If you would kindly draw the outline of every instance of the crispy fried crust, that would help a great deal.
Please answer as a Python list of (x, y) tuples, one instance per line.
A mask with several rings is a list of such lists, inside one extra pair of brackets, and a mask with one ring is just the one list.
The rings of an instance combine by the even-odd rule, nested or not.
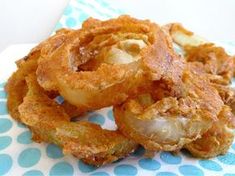
[(36, 48), (33, 52), (28, 55), (29, 58), (30, 56), (30, 60), (26, 61), (23, 61), (26, 63), (21, 63), (20, 66), (16, 72), (12, 74), (12, 75), (9, 79), (5, 88), (7, 93), (8, 93), (7, 104), (8, 110), (11, 116), (12, 117), (16, 120), (20, 120), (19, 117), (18, 106), (22, 103), (23, 99), (23, 98), (26, 94), (27, 90), (26, 82), (25, 81), (25, 77), (30, 73), (35, 72), (35, 71), (37, 67), (37, 60), (40, 54), (40, 50), (36, 50)]
[(174, 42), (176, 43), (183, 48), (185, 55), (186, 60), (189, 62), (199, 62), (203, 64), (204, 69), (210, 76), (212, 78), (211, 81), (215, 83), (226, 85), (230, 83), (233, 76), (234, 68), (234, 59), (232, 59), (232, 56), (228, 55), (225, 50), (221, 47), (219, 47), (214, 44), (203, 39), (192, 32), (186, 29), (180, 24), (176, 23), (172, 23), (165, 26), (164, 28), (168, 28), (167, 29)]
[[(173, 68), (181, 68), (174, 66), (182, 64), (179, 60), (175, 59), (171, 44), (159, 26), (148, 21), (138, 20), (125, 15), (118, 18), (105, 21), (101, 21), (93, 19), (88, 19), (84, 24), (82, 28), (70, 34), (64, 45), (50, 57), (41, 57), (39, 61), (39, 66), (37, 70), (37, 75), (39, 83), (45, 90), (54, 90), (59, 91), (62, 96), (69, 102), (84, 111), (93, 110), (112, 105), (119, 104), (124, 101), (129, 97), (148, 90), (151, 81), (160, 79), (163, 77), (171, 82), (180, 79), (181, 69), (173, 70)], [(119, 53), (124, 53), (139, 58), (131, 62), (120, 62)], [(127, 41), (138, 40), (138, 44), (134, 44), (128, 45)], [(144, 42), (146, 46), (141, 49), (140, 44)], [(112, 50), (118, 50), (120, 52), (116, 53)], [(110, 61), (110, 56), (113, 60)], [(139, 52), (132, 52), (137, 50)], [(119, 62), (118, 64), (115, 59)]]
[(123, 104), (114, 107), (114, 114), (116, 123), (118, 127), (123, 134), (144, 146), (147, 150), (156, 151), (160, 150), (171, 151), (178, 150), (184, 146), (182, 145), (189, 143), (198, 138), (206, 132), (217, 119), (217, 116), (222, 108), (223, 102), (215, 88), (209, 85), (207, 78), (197, 72), (194, 72), (190, 65), (187, 65), (184, 71), (181, 82), (171, 87), (169, 91), (168, 97), (163, 97), (159, 100), (155, 100), (147, 106), (142, 103), (139, 99), (130, 99)]
[(200, 138), (196, 140), (191, 143), (185, 145), (185, 148), (189, 150), (194, 156), (202, 158), (207, 158), (214, 157), (221, 154), (225, 154), (229, 148), (233, 141), (234, 137), (232, 130), (235, 126), (234, 105), (234, 90), (231, 89), (228, 84), (230, 83), (233, 76), (234, 68), (235, 63), (233, 57), (228, 55), (225, 50), (221, 47), (215, 46), (215, 44), (209, 42), (184, 28), (183, 26), (179, 24), (174, 23), (163, 27), (168, 30), (174, 42), (181, 46), (184, 51), (186, 60), (194, 67), (194, 71), (202, 73), (209, 79), (210, 85), (217, 89), (220, 96), (224, 103), (229, 106), (224, 106), (222, 110), (218, 116), (218, 121), (214, 123), (210, 129)]
[[(25, 79), (26, 76), (32, 73), (35, 73), (37, 68), (37, 62), (42, 53), (45, 55), (49, 55), (53, 52), (62, 44), (65, 39), (66, 35), (71, 31), (69, 30), (63, 29), (59, 31), (55, 34), (55, 35), (46, 40), (31, 50), (29, 54), (25, 57), (17, 61), (16, 63), (18, 67), (17, 71), (12, 74), (12, 75), (7, 82), (7, 84), (5, 88), (8, 94), (7, 104), (9, 113), (15, 119), (20, 121), (19, 117), (18, 106), (23, 102), (23, 98), (26, 94), (27, 90)], [(63, 106), (64, 106), (67, 112), (72, 116), (76, 116), (82, 112), (78, 111), (79, 110), (67, 102), (65, 102)], [(58, 95), (58, 93), (54, 92), (47, 92), (47, 94), (53, 97), (54, 96)]]
[(204, 134), (203, 133), (202, 137), (184, 146), (188, 150), (189, 150), (192, 155), (196, 157), (203, 158), (211, 158), (217, 156), (217, 155), (226, 154), (226, 153), (232, 144), (232, 143), (234, 139), (234, 134), (230, 126), (232, 122), (234, 126), (234, 116), (231, 112), (230, 108), (228, 106), (224, 106), (218, 117), (218, 122), (214, 123), (212, 127)]
[(137, 147), (136, 143), (126, 138), (116, 131), (110, 131), (102, 129), (99, 125), (94, 124), (87, 122), (69, 122), (70, 118), (64, 110), (62, 106), (58, 105), (55, 101), (51, 99), (46, 95), (44, 90), (38, 85), (35, 75), (29, 75), (26, 79), (28, 90), (27, 94), (24, 98), (23, 103), (19, 107), (20, 118), (22, 122), (26, 124), (32, 130), (33, 134), (33, 139), (39, 142), (43, 141), (55, 143), (63, 148), (64, 153), (73, 155), (80, 159), (82, 159), (87, 163), (92, 164), (98, 166), (108, 163), (110, 163), (129, 154), (131, 152)]
[[(105, 21), (90, 18), (84, 22), (81, 29), (77, 30), (62, 29), (54, 35), (37, 46), (24, 58), (16, 62), (18, 68), (8, 81), (6, 88), (8, 95), (7, 105), (10, 113), (13, 118), (26, 124), (33, 133), (33, 140), (39, 142), (43, 141), (56, 144), (62, 147), (65, 154), (71, 154), (87, 163), (98, 166), (112, 162), (124, 157), (134, 150), (141, 143), (147, 150), (152, 152), (160, 150), (171, 151), (179, 150), (183, 147), (189, 150), (194, 156), (204, 158), (213, 157), (226, 152), (233, 141), (234, 136), (230, 129), (235, 128), (234, 105), (235, 99), (234, 91), (227, 86), (231, 80), (234, 68), (234, 59), (226, 53), (224, 49), (206, 41), (184, 28), (179, 24), (170, 24), (161, 28), (157, 25), (147, 20), (138, 20), (125, 15), (118, 18)], [(120, 131), (114, 131), (104, 130), (98, 125), (87, 122), (71, 122), (71, 118), (79, 115), (90, 110), (94, 110), (113, 105), (115, 120)], [(183, 48), (185, 52), (185, 60), (175, 53), (172, 46), (172, 40)], [(65, 99), (64, 104), (58, 104), (54, 98), (61, 94)]]
[(215, 76), (215, 79), (210, 80), (215, 83), (220, 84), (226, 85), (230, 83), (233, 76), (234, 62), (232, 58), (231, 60), (231, 56), (228, 55), (222, 47), (218, 47), (211, 43), (207, 43), (196, 47), (189, 46), (185, 46), (184, 48), (186, 60), (189, 62), (201, 62), (204, 64), (204, 68), (206, 72), (210, 74)]

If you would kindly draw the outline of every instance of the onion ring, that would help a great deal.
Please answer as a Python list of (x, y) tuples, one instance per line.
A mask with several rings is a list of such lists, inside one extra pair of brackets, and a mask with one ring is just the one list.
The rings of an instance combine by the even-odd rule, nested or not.
[[(43, 52), (45, 56), (46, 55), (49, 55), (54, 51), (62, 44), (65, 39), (67, 34), (73, 30), (61, 29), (53, 36), (39, 44), (39, 45), (32, 49), (28, 55), (22, 59), (19, 60), (15, 63), (17, 63), (18, 69), (12, 75), (8, 80), (5, 89), (8, 94), (7, 103), (8, 110), (10, 114), (14, 119), (19, 121), (20, 120), (19, 116), (18, 107), (23, 101), (23, 97), (26, 95), (27, 89), (26, 83), (25, 81), (25, 77), (29, 74), (36, 72), (38, 59)], [(80, 112), (77, 112), (77, 107), (76, 109), (66, 102), (65, 101), (64, 105), (67, 112), (74, 116), (80, 114)], [(49, 96), (54, 96), (52, 92), (48, 92), (46, 93), (51, 95)]]
[(233, 76), (234, 69), (235, 65), (233, 57), (227, 54), (225, 50), (221, 47), (219, 47), (188, 30), (184, 28), (181, 24), (177, 23), (172, 23), (163, 27), (163, 28), (167, 29), (174, 42), (176, 43), (183, 48), (185, 55), (186, 60), (189, 62), (199, 62), (203, 64), (204, 68), (204, 70), (209, 74), (207, 75), (211, 78), (211, 82), (226, 85), (230, 83)]
[(42, 141), (55, 143), (63, 148), (64, 153), (73, 155), (87, 163), (92, 164), (98, 166), (108, 163), (112, 162), (127, 155), (135, 149), (138, 145), (134, 142), (126, 138), (117, 131), (111, 131), (103, 129), (98, 125), (87, 122), (70, 122), (70, 118), (64, 110), (62, 106), (58, 105), (54, 100), (49, 98), (41, 87), (37, 84), (36, 76), (32, 74), (27, 77), (26, 79), (28, 90), (23, 102), (19, 107), (20, 118), (22, 122), (26, 124), (32, 130), (33, 134), (33, 139), (40, 143)]
[(191, 152), (194, 156), (202, 158), (207, 158), (214, 157), (221, 154), (225, 154), (231, 145), (234, 139), (234, 135), (232, 131), (235, 127), (234, 104), (234, 91), (230, 88), (228, 84), (230, 83), (233, 76), (234, 68), (234, 59), (226, 53), (224, 49), (220, 47), (218, 47), (184, 28), (182, 25), (175, 23), (164, 26), (166, 27), (174, 42), (181, 46), (184, 51), (185, 55), (187, 61), (193, 65), (195, 71), (203, 73), (210, 81), (210, 85), (216, 88), (224, 103), (229, 106), (224, 106), (222, 110), (218, 116), (218, 121), (213, 124), (211, 128), (198, 139), (190, 143), (185, 145), (185, 148)]
[(154, 94), (159, 94), (160, 90), (156, 89), (156, 93), (153, 91), (149, 92), (153, 95), (142, 98), (130, 99), (123, 104), (114, 107), (114, 114), (116, 123), (119, 129), (123, 134), (144, 146), (147, 150), (154, 151), (162, 150), (169, 151), (179, 150), (186, 144), (191, 142), (201, 137), (212, 125), (217, 120), (217, 116), (221, 110), (224, 104), (215, 88), (209, 85), (209, 82), (205, 76), (194, 71), (190, 64), (187, 64), (182, 76), (182, 82), (169, 88), (169, 85), (164, 83), (157, 83), (157, 87), (162, 84), (165, 85), (164, 90), (169, 89), (169, 95), (165, 94), (161, 95), (160, 97), (154, 98)]
[[(71, 33), (63, 45), (50, 57), (41, 56), (39, 60), (39, 65), (36, 72), (39, 84), (46, 90), (52, 90), (57, 91), (70, 103), (78, 107), (82, 112), (90, 110), (94, 110), (113, 105), (119, 104), (124, 101), (129, 97), (134, 96), (139, 93), (144, 92), (149, 89), (153, 80), (158, 80), (162, 78), (171, 82), (177, 81), (180, 77), (181, 71), (180, 66), (175, 65), (182, 65), (180, 59), (176, 59), (171, 43), (159, 26), (146, 20), (146, 21), (134, 19), (128, 16), (122, 16), (118, 18), (105, 21), (101, 21), (93, 19), (88, 19), (83, 25), (82, 29), (76, 31)], [(174, 70), (172, 68), (180, 68)]]
[[(90, 18), (84, 22), (80, 30), (62, 30), (33, 49), (27, 57), (17, 61), (18, 70), (12, 75), (7, 84), (6, 89), (9, 95), (8, 100), (8, 108), (13, 118), (26, 124), (33, 133), (33, 140), (40, 142), (47, 142), (56, 144), (63, 148), (64, 154), (71, 154), (87, 163), (98, 166), (116, 161), (134, 151), (139, 144), (143, 145), (149, 153), (161, 150), (168, 151), (176, 151), (186, 147), (193, 155), (206, 158), (225, 153), (233, 141), (234, 136), (230, 130), (235, 127), (235, 118), (231, 111), (232, 102), (234, 97), (234, 92), (226, 86), (231, 80), (233, 72), (234, 61), (223, 49), (214, 45), (199, 37), (177, 24), (168, 25), (161, 28), (157, 25), (147, 20), (139, 20), (126, 16), (120, 16), (119, 18), (105, 21)], [(119, 130), (111, 131), (103, 129), (98, 125), (87, 122), (73, 122), (72, 117), (88, 111), (102, 108), (114, 105), (114, 116)], [(171, 38), (185, 50), (185, 60), (175, 53), (172, 46)], [(55, 97), (60, 95), (65, 98), (64, 104), (59, 104), (55, 101)], [(209, 145), (205, 146), (208, 139)]]
[(226, 106), (224, 106), (218, 117), (219, 120), (213, 124), (211, 128), (205, 133), (202, 136), (202, 137), (186, 145), (183, 147), (190, 151), (191, 154), (196, 157), (205, 158), (210, 158), (214, 157), (218, 155), (225, 154), (228, 150), (232, 144), (234, 138), (234, 134), (232, 130), (235, 126), (235, 120), (234, 116), (231, 112), (231, 111), (230, 107)]
[(19, 67), (16, 72), (12, 74), (12, 75), (8, 80), (5, 89), (7, 93), (8, 98), (7, 99), (7, 104), (8, 110), (11, 116), (12, 117), (16, 120), (20, 120), (19, 117), (18, 106), (23, 102), (23, 98), (26, 94), (27, 90), (27, 87), (25, 81), (25, 76), (26, 76), (30, 73), (34, 72), (36, 70), (37, 66), (37, 58), (39, 57), (40, 53), (40, 52), (39, 48), (35, 48), (28, 56), (27, 58), (31, 58), (27, 61), (24, 61), (22, 58), (18, 63), (18, 67)]

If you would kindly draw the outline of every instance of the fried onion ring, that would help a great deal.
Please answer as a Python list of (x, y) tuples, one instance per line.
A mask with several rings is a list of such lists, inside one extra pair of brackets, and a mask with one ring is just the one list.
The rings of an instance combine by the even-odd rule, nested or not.
[(214, 123), (210, 129), (200, 138), (196, 140), (191, 143), (185, 145), (185, 148), (191, 152), (194, 156), (202, 158), (208, 158), (216, 156), (221, 154), (225, 154), (229, 148), (233, 141), (234, 135), (232, 131), (235, 127), (235, 120), (233, 103), (234, 101), (234, 91), (230, 88), (228, 84), (230, 83), (233, 76), (234, 64), (235, 63), (231, 56), (228, 55), (222, 47), (218, 47), (202, 38), (189, 31), (179, 24), (175, 23), (164, 26), (169, 29), (168, 30), (174, 42), (181, 46), (184, 51), (186, 59), (189, 63), (194, 66), (194, 70), (201, 73), (206, 74), (204, 75), (210, 79), (210, 85), (216, 88), (224, 103), (229, 106), (224, 106), (223, 109), (218, 116), (218, 121)]
[[(18, 68), (12, 75), (8, 80), (5, 89), (8, 94), (7, 103), (8, 110), (10, 114), (14, 119), (19, 121), (20, 120), (19, 116), (18, 107), (23, 101), (23, 97), (26, 95), (27, 89), (25, 78), (28, 75), (36, 72), (38, 59), (43, 52), (45, 56), (46, 55), (50, 55), (53, 52), (63, 43), (65, 39), (67, 34), (73, 30), (62, 29), (58, 31), (57, 32), (57, 33), (48, 39), (44, 41), (30, 51), (30, 52), (27, 56), (20, 60), (16, 61)], [(74, 107), (67, 102), (65, 102), (64, 105), (67, 113), (68, 111), (71, 116), (76, 116), (81, 113), (79, 112), (81, 111), (78, 112), (77, 108)], [(57, 93), (47, 92), (48, 95), (52, 96), (56, 96)]]
[(210, 158), (214, 157), (218, 155), (225, 154), (228, 150), (232, 144), (234, 138), (234, 134), (232, 130), (235, 126), (234, 116), (231, 112), (231, 111), (230, 107), (226, 106), (224, 106), (218, 117), (219, 120), (213, 124), (211, 128), (205, 133), (202, 136), (202, 137), (184, 146), (187, 150), (189, 150), (192, 155), (196, 157), (205, 158)]
[[(234, 136), (230, 129), (235, 128), (235, 117), (230, 108), (235, 104), (234, 92), (227, 86), (231, 80), (233, 72), (234, 62), (224, 49), (216, 46), (199, 37), (178, 24), (172, 24), (161, 27), (147, 20), (138, 20), (125, 15), (118, 18), (105, 21), (90, 18), (84, 22), (80, 30), (71, 30), (63, 29), (37, 46), (24, 58), (16, 62), (18, 69), (8, 81), (6, 88), (8, 95), (8, 109), (13, 118), (27, 125), (32, 132), (34, 141), (53, 143), (59, 145), (65, 154), (71, 154), (89, 164), (98, 166), (112, 162), (124, 157), (133, 151), (140, 144), (150, 153), (161, 150), (168, 151), (176, 151), (186, 147), (194, 156), (206, 158), (226, 153), (233, 140)], [(83, 121), (75, 122), (72, 118), (88, 111), (102, 108), (109, 106), (113, 106), (115, 120), (118, 127), (118, 131), (111, 131), (103, 129), (98, 125)], [(175, 53), (172, 44), (172, 40), (185, 50), (185, 59)], [(62, 96), (65, 100), (63, 104), (57, 103), (56, 96)]]
[(204, 39), (190, 31), (184, 28), (181, 24), (177, 23), (172, 23), (167, 25), (163, 28), (167, 28), (171, 37), (172, 37), (173, 41), (183, 48), (185, 55), (186, 60), (189, 62), (199, 62), (203, 64), (204, 68), (204, 70), (210, 75), (208, 75), (211, 79), (212, 82), (220, 84), (226, 85), (230, 83), (233, 76), (234, 68), (234, 59), (232, 59), (232, 56), (228, 55), (225, 50), (221, 47), (219, 47), (212, 43)]
[(39, 57), (40, 53), (40, 49), (36, 47), (36, 48), (32, 50), (29, 55), (24, 59), (31, 58), (25, 62), (22, 58), (20, 62), (18, 62), (18, 67), (19, 67), (16, 72), (12, 74), (12, 75), (8, 80), (5, 89), (8, 95), (7, 102), (7, 104), (8, 110), (12, 118), (13, 118), (16, 120), (20, 120), (19, 117), (18, 106), (23, 102), (23, 98), (26, 94), (27, 90), (27, 87), (25, 81), (25, 76), (26, 76), (30, 73), (36, 72), (35, 71), (37, 67), (37, 58)]
[(98, 166), (108, 163), (110, 163), (129, 154), (131, 152), (137, 147), (136, 143), (126, 138), (117, 131), (111, 131), (103, 129), (98, 125), (87, 122), (70, 122), (70, 118), (64, 110), (62, 106), (58, 105), (54, 100), (49, 98), (45, 93), (45, 92), (38, 84), (35, 75), (29, 75), (26, 79), (28, 90), (23, 102), (19, 107), (20, 118), (22, 122), (26, 124), (32, 130), (33, 134), (33, 139), (39, 142), (43, 141), (48, 142), (55, 143), (63, 148), (64, 153), (73, 155), (80, 159), (84, 160), (84, 162)]
[(93, 19), (89, 19), (84, 22), (82, 29), (76, 31), (69, 34), (68, 38), (62, 46), (50, 57), (41, 56), (38, 67), (36, 72), (39, 84), (46, 90), (58, 91), (68, 102), (78, 107), (82, 112), (90, 110), (94, 110), (113, 105), (119, 104), (128, 98), (149, 89), (152, 80), (158, 80), (164, 77), (168, 82), (173, 82), (180, 79), (181, 69), (175, 69), (173, 72), (173, 68), (180, 68), (181, 62), (179, 59), (175, 59), (171, 43), (159, 26), (146, 20), (146, 21), (134, 19), (128, 16), (122, 16), (118, 18), (105, 21), (101, 21)]
[[(114, 107), (114, 114), (116, 123), (119, 129), (123, 134), (144, 146), (147, 150), (154, 151), (162, 150), (167, 151), (172, 151), (181, 149), (185, 145), (201, 137), (213, 124), (217, 120), (217, 116), (221, 110), (224, 104), (215, 88), (209, 85), (209, 82), (203, 74), (198, 74), (198, 72), (194, 72), (190, 64), (187, 64), (182, 76), (182, 80), (179, 84), (169, 88), (169, 85), (166, 84), (169, 93), (159, 96), (153, 95), (155, 94), (159, 94), (160, 89), (155, 89), (156, 93), (153, 91), (146, 97), (127, 100), (124, 104), (120, 105)], [(159, 83), (157, 83), (157, 87), (159, 87)], [(164, 82), (160, 84), (164, 84)]]

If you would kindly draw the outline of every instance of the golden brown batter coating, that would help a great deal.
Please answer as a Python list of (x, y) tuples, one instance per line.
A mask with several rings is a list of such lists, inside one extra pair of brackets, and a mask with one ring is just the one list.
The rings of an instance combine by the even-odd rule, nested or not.
[(149, 88), (152, 80), (158, 80), (163, 77), (171, 82), (180, 79), (181, 69), (172, 69), (179, 68), (181, 63), (179, 59), (175, 59), (171, 43), (159, 26), (147, 20), (138, 20), (125, 15), (118, 18), (105, 21), (101, 21), (93, 19), (88, 19), (84, 24), (82, 29), (72, 32), (62, 47), (50, 57), (40, 57), (37, 72), (37, 76), (39, 83), (44, 89), (57, 91), (70, 103), (78, 107), (82, 111), (93, 110), (112, 105), (119, 104), (124, 101), (129, 97), (145, 91)]
[(210, 129), (200, 138), (184, 146), (189, 150), (194, 156), (203, 158), (207, 158), (214, 157), (221, 154), (225, 154), (231, 145), (234, 139), (234, 135), (232, 131), (235, 127), (235, 118), (234, 114), (235, 105), (234, 107), (235, 97), (234, 91), (229, 85), (231, 82), (233, 76), (234, 68), (235, 63), (233, 57), (227, 54), (225, 50), (221, 47), (219, 47), (214, 44), (209, 42), (184, 28), (182, 25), (175, 23), (165, 26), (164, 28), (168, 30), (174, 42), (181, 46), (184, 51), (185, 57), (188, 63), (194, 67), (194, 71), (199, 72), (205, 75), (210, 81), (210, 85), (214, 87), (218, 92), (220, 96), (224, 103), (229, 106), (224, 106), (222, 110), (218, 116), (218, 121), (214, 123)]
[(215, 88), (210, 85), (208, 79), (204, 75), (193, 71), (190, 64), (186, 65), (186, 66), (182, 76), (182, 81), (175, 85), (169, 88), (169, 94), (163, 98), (154, 100), (154, 91), (150, 92), (153, 96), (149, 95), (129, 100), (122, 104), (114, 107), (114, 114), (116, 123), (120, 130), (123, 134), (144, 146), (147, 150), (154, 151), (162, 150), (167, 151), (172, 151), (181, 149), (185, 145), (201, 137), (218, 119), (217, 117), (221, 110), (224, 104)]
[(70, 117), (66, 113), (61, 105), (57, 104), (54, 100), (49, 98), (46, 94), (44, 90), (38, 85), (35, 75), (29, 75), (26, 79), (27, 84), (28, 88), (28, 92), (24, 98), (23, 103), (19, 106), (20, 120), (25, 124), (32, 130), (33, 134), (33, 139), (39, 142), (43, 141), (57, 144), (63, 148), (64, 153), (73, 155), (80, 159), (82, 159), (87, 163), (92, 164), (98, 166), (105, 164), (110, 163), (124, 157), (130, 153), (134, 151), (137, 146), (136, 143), (126, 138), (117, 131), (111, 131), (103, 129), (98, 125), (88, 122), (70, 122)]
[[(30, 53), (25, 57), (21, 59), (16, 62), (18, 68), (17, 69), (12, 75), (9, 79), (5, 88), (8, 94), (7, 104), (9, 113), (15, 119), (20, 121), (19, 117), (18, 106), (23, 102), (23, 98), (26, 94), (27, 90), (25, 79), (26, 76), (32, 73), (35, 73), (38, 65), (37, 63), (42, 54), (45, 56), (45, 55), (49, 55), (53, 52), (61, 45), (62, 45), (65, 39), (67, 34), (73, 30), (62, 29), (59, 31), (54, 35), (48, 39), (44, 41), (30, 51)], [(81, 113), (77, 108), (65, 101), (63, 105), (67, 113), (68, 111), (71, 116), (76, 116), (80, 114)], [(51, 97), (55, 97), (59, 94), (55, 92), (47, 92), (47, 94)]]

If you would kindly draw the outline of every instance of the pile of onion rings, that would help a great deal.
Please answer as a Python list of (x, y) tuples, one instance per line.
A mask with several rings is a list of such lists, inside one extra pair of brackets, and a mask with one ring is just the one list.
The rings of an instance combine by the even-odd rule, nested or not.
[[(88, 19), (83, 25), (82, 29), (69, 33), (67, 39), (61, 47), (49, 57), (42, 55), (39, 59), (36, 73), (39, 84), (46, 90), (58, 91), (64, 98), (77, 107), (83, 112), (94, 110), (113, 105), (119, 104), (124, 101), (129, 97), (149, 89), (152, 80), (164, 78), (171, 82), (177, 81), (181, 73), (181, 62), (172, 51), (171, 44), (166, 36), (159, 26), (148, 21), (137, 20), (126, 16), (122, 16), (117, 19), (105, 21), (104, 22), (92, 19)], [(171, 72), (175, 67), (175, 70)]]
[[(24, 58), (17, 61), (18, 70), (9, 78), (6, 87), (8, 98), (7, 103), (10, 114), (13, 118), (27, 125), (32, 132), (34, 141), (39, 142), (43, 141), (59, 145), (65, 154), (71, 154), (89, 164), (98, 166), (115, 161), (126, 156), (135, 150), (139, 144), (147, 150), (153, 152), (161, 150), (166, 151), (177, 151), (184, 147), (194, 155), (200, 157), (212, 157), (226, 152), (233, 141), (233, 134), (230, 130), (235, 127), (235, 119), (232, 111), (235, 103), (234, 92), (228, 85), (233, 77), (234, 61), (223, 49), (198, 37), (178, 24), (170, 24), (162, 27), (147, 20), (138, 20), (125, 15), (117, 18), (105, 21), (90, 18), (83, 23), (82, 28), (77, 30), (63, 29), (38, 45)], [(86, 112), (103, 108), (113, 106), (114, 115), (118, 130), (114, 131), (105, 130), (98, 125), (89, 122), (79, 121), (71, 121), (72, 117), (78, 117)], [(177, 54), (173, 48), (173, 43), (177, 43), (186, 52), (184, 57)], [(61, 104), (56, 102), (56, 96), (62, 96), (65, 101)], [(210, 140), (210, 145), (205, 145), (205, 140)]]
[(235, 108), (234, 104), (235, 92), (229, 85), (232, 81), (235, 66), (234, 57), (227, 54), (225, 50), (222, 47), (216, 46), (216, 44), (209, 42), (201, 37), (186, 29), (180, 24), (176, 23), (172, 23), (165, 26), (167, 28), (170, 35), (173, 41), (177, 44), (183, 49), (185, 57), (188, 63), (193, 64), (195, 68), (198, 72), (202, 72), (209, 80), (209, 84), (215, 88), (218, 92), (225, 105), (222, 109), (218, 116), (218, 119), (206, 133), (204, 133), (202, 137), (184, 146), (189, 150), (194, 156), (203, 158), (207, 158), (214, 157), (221, 154), (225, 154), (231, 145), (234, 138), (234, 134), (232, 130), (235, 126), (235, 121), (234, 114)]

